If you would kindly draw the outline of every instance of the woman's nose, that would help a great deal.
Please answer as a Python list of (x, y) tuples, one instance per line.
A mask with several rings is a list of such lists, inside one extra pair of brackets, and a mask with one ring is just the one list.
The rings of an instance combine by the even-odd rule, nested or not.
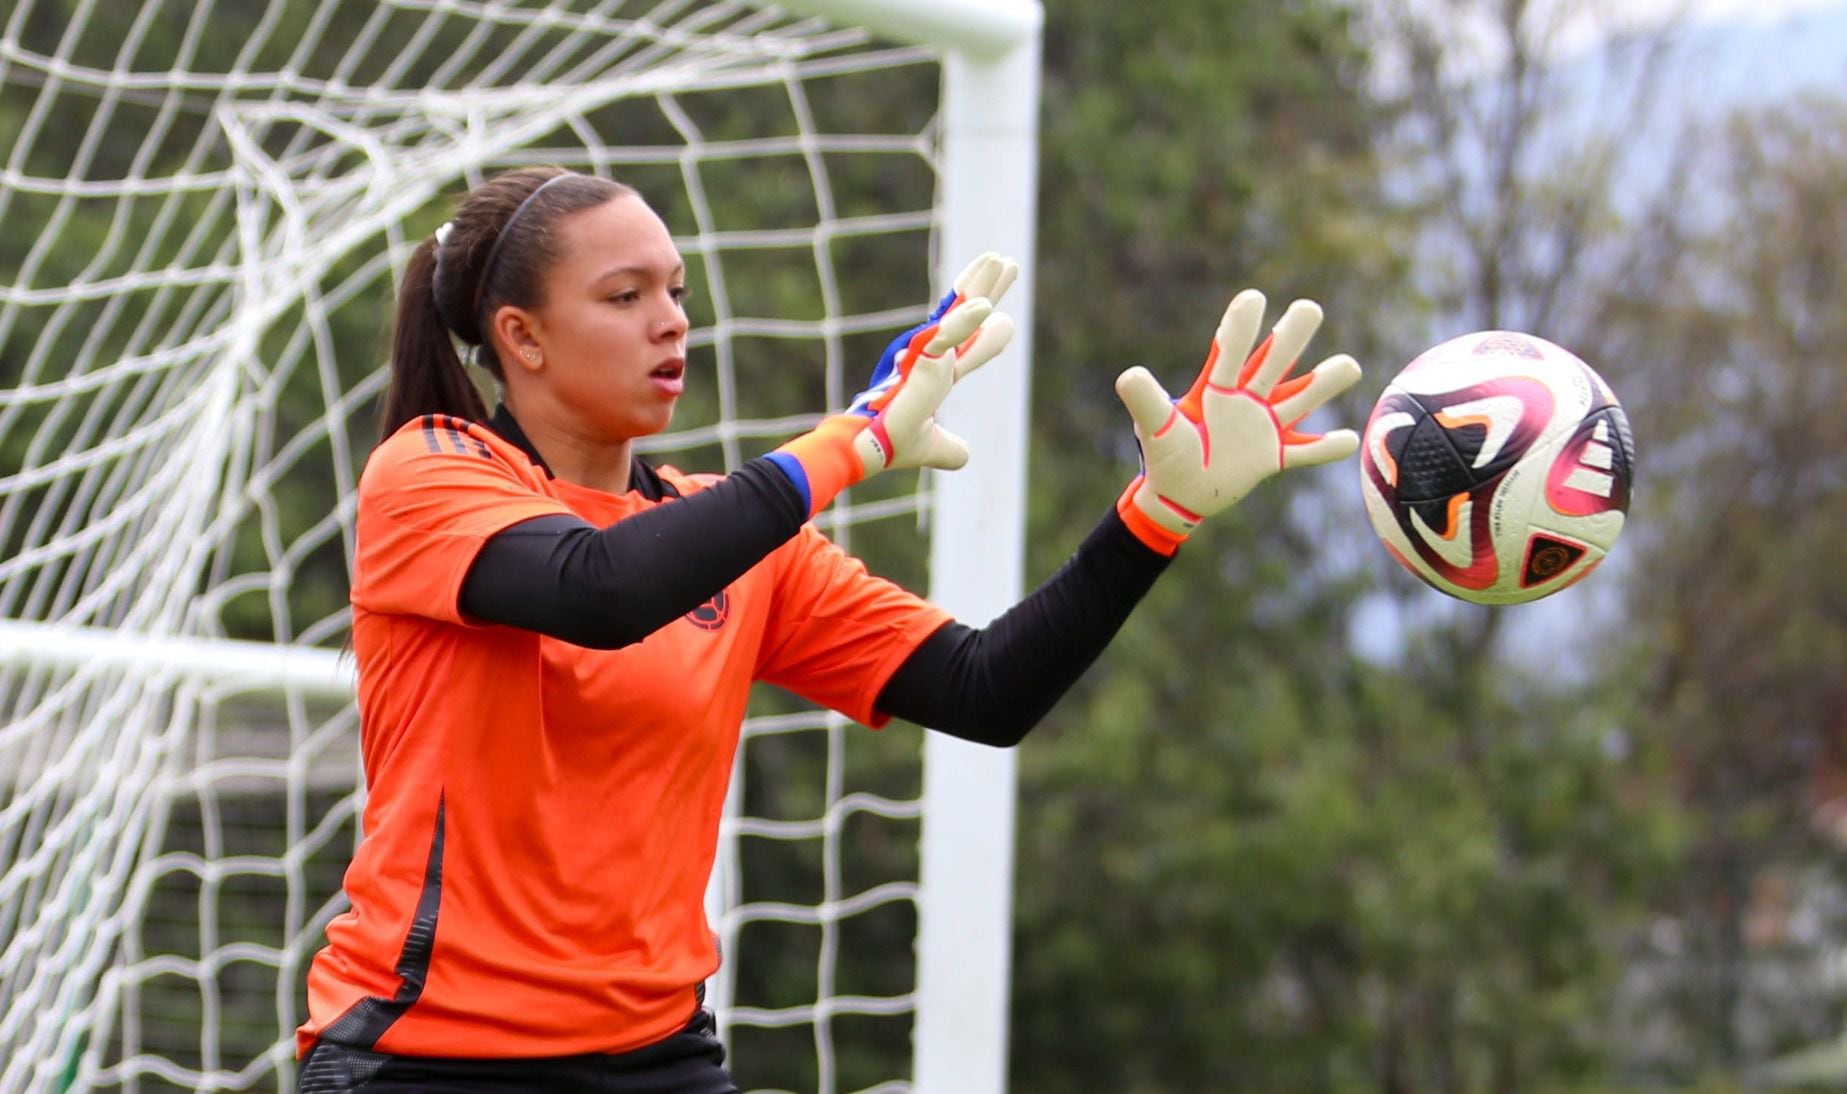
[(672, 340), (684, 336), (689, 326), (689, 321), (677, 301), (670, 301), (665, 311), (657, 321), (655, 327), (655, 335), (659, 340)]

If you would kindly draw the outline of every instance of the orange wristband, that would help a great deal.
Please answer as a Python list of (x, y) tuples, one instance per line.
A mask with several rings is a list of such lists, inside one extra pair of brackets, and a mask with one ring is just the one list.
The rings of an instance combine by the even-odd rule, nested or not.
[(791, 440), (775, 451), (793, 458), (800, 466), (805, 477), (811, 517), (827, 507), (838, 493), (864, 479), (864, 468), (853, 444), (854, 437), (871, 424), (872, 419), (854, 414), (838, 414), (824, 419), (811, 431)]
[(1132, 534), (1151, 549), (1164, 556), (1172, 557), (1187, 537), (1172, 531), (1152, 519), (1132, 499), (1145, 480), (1139, 475), (1127, 487), (1119, 497), (1116, 507), (1119, 515)]

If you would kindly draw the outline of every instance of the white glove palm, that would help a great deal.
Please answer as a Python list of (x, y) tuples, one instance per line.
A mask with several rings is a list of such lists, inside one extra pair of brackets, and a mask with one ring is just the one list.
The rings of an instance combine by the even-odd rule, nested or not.
[(1233, 505), (1265, 478), (1286, 467), (1317, 465), (1344, 458), (1358, 449), (1358, 435), (1346, 428), (1315, 437), (1293, 429), (1304, 417), (1353, 384), (1361, 373), (1356, 361), (1343, 353), (1324, 360), (1305, 376), (1286, 379), (1322, 320), (1321, 308), (1309, 300), (1293, 302), (1263, 344), (1253, 349), (1266, 304), (1262, 293), (1249, 289), (1236, 296), (1225, 311), (1205, 364), (1189, 392), (1176, 402), (1146, 369), (1138, 366), (1121, 373), (1115, 388), (1133, 420), (1142, 453), (1143, 472), (1124, 493), (1117, 507), (1136, 534), (1154, 548), (1170, 553), (1205, 518)]

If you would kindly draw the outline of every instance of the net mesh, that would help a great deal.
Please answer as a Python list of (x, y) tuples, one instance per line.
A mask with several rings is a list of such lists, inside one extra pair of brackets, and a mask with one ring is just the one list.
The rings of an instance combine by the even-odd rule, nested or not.
[[(360, 812), (356, 715), (341, 666), (356, 479), (373, 439), (395, 274), (461, 190), (505, 168), (543, 162), (619, 177), (641, 188), (677, 236), (693, 290), (689, 385), (672, 433), (651, 441), (653, 457), (691, 471), (735, 467), (841, 404), (893, 332), (922, 318), (929, 295), (937, 186), (936, 55), (740, 2), (148, 1), (17, 0), (0, 20), (0, 619), (0, 1089), (289, 1089), (304, 970), (333, 914)], [(857, 731), (778, 692), (760, 693), (746, 725), (711, 903), (727, 962), (710, 992), (746, 1088), (832, 1091), (905, 1088), (909, 1048), (921, 769), (916, 735)], [(928, 480), (892, 475), (843, 498), (825, 524), (878, 572), (923, 589)], [(271, 674), (279, 650), (299, 672)]]

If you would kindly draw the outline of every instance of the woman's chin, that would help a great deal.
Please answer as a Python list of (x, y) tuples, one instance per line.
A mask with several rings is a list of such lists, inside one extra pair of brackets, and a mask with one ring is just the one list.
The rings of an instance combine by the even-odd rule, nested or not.
[(671, 401), (658, 408), (651, 407), (646, 415), (638, 415), (637, 419), (630, 423), (629, 439), (637, 439), (656, 435), (665, 431), (671, 426), (674, 416), (675, 404)]

